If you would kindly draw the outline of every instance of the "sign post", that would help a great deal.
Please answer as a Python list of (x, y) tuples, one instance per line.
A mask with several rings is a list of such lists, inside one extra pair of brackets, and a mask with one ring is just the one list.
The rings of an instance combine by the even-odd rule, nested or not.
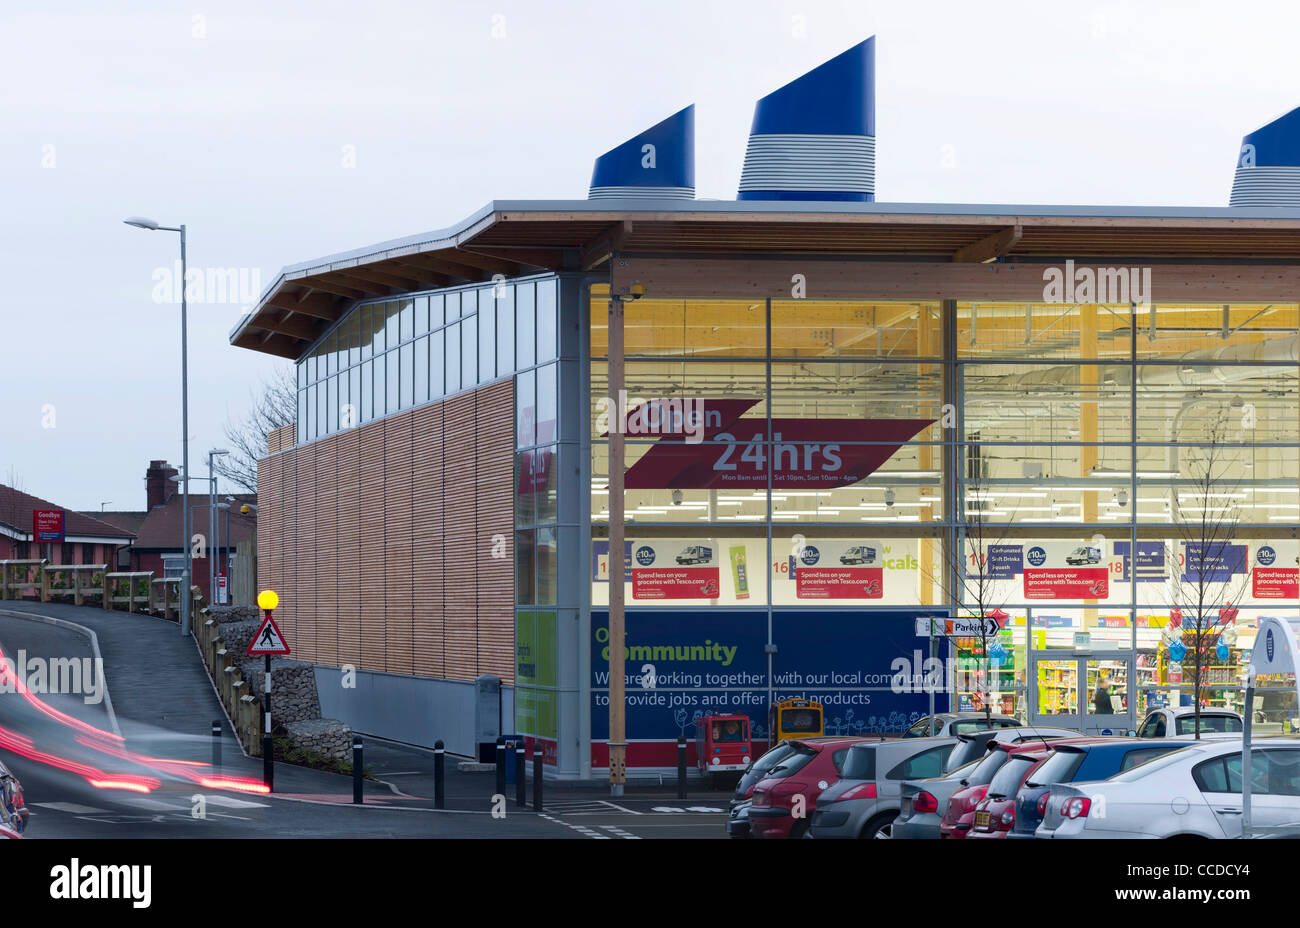
[(272, 655), (287, 655), (291, 652), (273, 619), (272, 613), (278, 605), (278, 596), (274, 591), (264, 590), (258, 595), (257, 603), (265, 612), (264, 620), (246, 649), (249, 655), (263, 655), (265, 659), (264, 702), (264, 727), (263, 750), (264, 779), (269, 791), (273, 793), (274, 769), (274, 759), (272, 737), (271, 708), (272, 674), (271, 663)]
[(38, 543), (62, 543), (65, 538), (65, 514), (63, 510), (39, 510), (33, 510), (33, 538)]

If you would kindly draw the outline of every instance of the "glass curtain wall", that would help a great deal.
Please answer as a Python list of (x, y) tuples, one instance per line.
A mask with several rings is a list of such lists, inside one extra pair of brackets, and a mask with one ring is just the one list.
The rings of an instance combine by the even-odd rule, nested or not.
[[(659, 583), (628, 586), (628, 607), (671, 605), (885, 608), (950, 604), (959, 615), (993, 615), (1001, 628), (994, 637), (957, 639), (958, 708), (1066, 715), (1111, 709), (1138, 717), (1155, 705), (1188, 703), (1197, 693), (1205, 705), (1240, 709), (1239, 684), (1260, 617), (1295, 615), (1300, 602), (1300, 464), (1300, 375), (1297, 304), (1171, 305), (793, 300), (764, 302), (648, 298), (626, 303), (627, 515), (629, 546), (655, 538), (678, 566), (711, 557), (723, 582), (704, 600)], [(607, 458), (606, 349), (607, 289), (593, 288), (591, 298), (592, 607), (607, 603)], [(702, 411), (703, 425), (692, 438), (664, 430), (673, 402)], [(810, 547), (823, 567), (880, 567), (880, 573), (837, 582), (809, 566)]]

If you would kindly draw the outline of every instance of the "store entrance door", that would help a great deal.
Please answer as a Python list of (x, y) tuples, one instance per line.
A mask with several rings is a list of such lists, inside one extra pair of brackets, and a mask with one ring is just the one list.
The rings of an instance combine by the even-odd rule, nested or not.
[(1075, 729), (1087, 734), (1124, 734), (1135, 726), (1134, 654), (1128, 651), (1104, 653), (1094, 651), (1088, 652), (1030, 651), (1031, 724)]

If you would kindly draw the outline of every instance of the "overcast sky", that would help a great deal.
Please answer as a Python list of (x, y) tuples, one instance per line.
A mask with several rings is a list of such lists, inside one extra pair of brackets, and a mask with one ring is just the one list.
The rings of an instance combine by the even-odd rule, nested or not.
[[(287, 264), (451, 224), (495, 198), (585, 198), (594, 157), (691, 102), (697, 104), (697, 196), (734, 200), (754, 101), (869, 35), (877, 35), (877, 200), (957, 203), (1226, 205), (1240, 137), (1300, 103), (1300, 62), (1294, 53), (1300, 6), (1291, 2), (1203, 3), (738, 2), (368, 2), (9, 2), (0, 7), (0, 269), (3, 273), (0, 482), (14, 471), (27, 491), (76, 509), (144, 508), (144, 471), (150, 458), (180, 459), (179, 305), (155, 302), (155, 272), (177, 258), (176, 235), (124, 227), (130, 214), (188, 226), (190, 267), (256, 269), (263, 287)], [(237, 302), (190, 306), (191, 459), (194, 471), (279, 360), (228, 345), (228, 333), (247, 307)]]

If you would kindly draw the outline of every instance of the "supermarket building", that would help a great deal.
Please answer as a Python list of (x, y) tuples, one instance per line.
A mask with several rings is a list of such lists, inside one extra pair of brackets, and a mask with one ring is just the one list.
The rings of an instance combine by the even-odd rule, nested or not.
[[(232, 344), (296, 361), (299, 421), (273, 434), (259, 474), (259, 576), (281, 595), (277, 619), (297, 656), (316, 663), (323, 712), (376, 735), (474, 753), (475, 678), (489, 673), (503, 681), (503, 728), (540, 741), (555, 776), (603, 778), (608, 738), (609, 427), (626, 419), (627, 731), (632, 774), (673, 767), (676, 741), (711, 711), (746, 713), (763, 741), (772, 700), (807, 695), (823, 702), (828, 733), (895, 733), (928, 711), (931, 695), (912, 685), (931, 651), (917, 618), (985, 613), (999, 623), (993, 638), (944, 637), (937, 655), (968, 671), (936, 697), (937, 709), (981, 707), (1090, 731), (1131, 729), (1148, 708), (1188, 698), (1192, 648), (1208, 647), (1202, 696), (1211, 705), (1240, 707), (1240, 682), (1260, 620), (1300, 612), (1300, 227), (1294, 113), (1257, 133), (1250, 168), (1238, 167), (1230, 208), (1131, 208), (876, 203), (871, 41), (759, 101), (737, 202), (693, 200), (693, 111), (685, 109), (598, 160), (587, 200), (495, 202), (451, 227), (286, 267), (231, 335)], [(623, 313), (626, 398), (608, 397), (610, 297)], [(1231, 537), (1194, 571), (1207, 517)], [(1196, 595), (1217, 624), (1210, 640), (1188, 632)], [(844, 101), (841, 111), (797, 105), (802, 94)], [(1093, 697), (1102, 674), (1113, 683), (1108, 712)], [(826, 94), (826, 81), (861, 93)]]

